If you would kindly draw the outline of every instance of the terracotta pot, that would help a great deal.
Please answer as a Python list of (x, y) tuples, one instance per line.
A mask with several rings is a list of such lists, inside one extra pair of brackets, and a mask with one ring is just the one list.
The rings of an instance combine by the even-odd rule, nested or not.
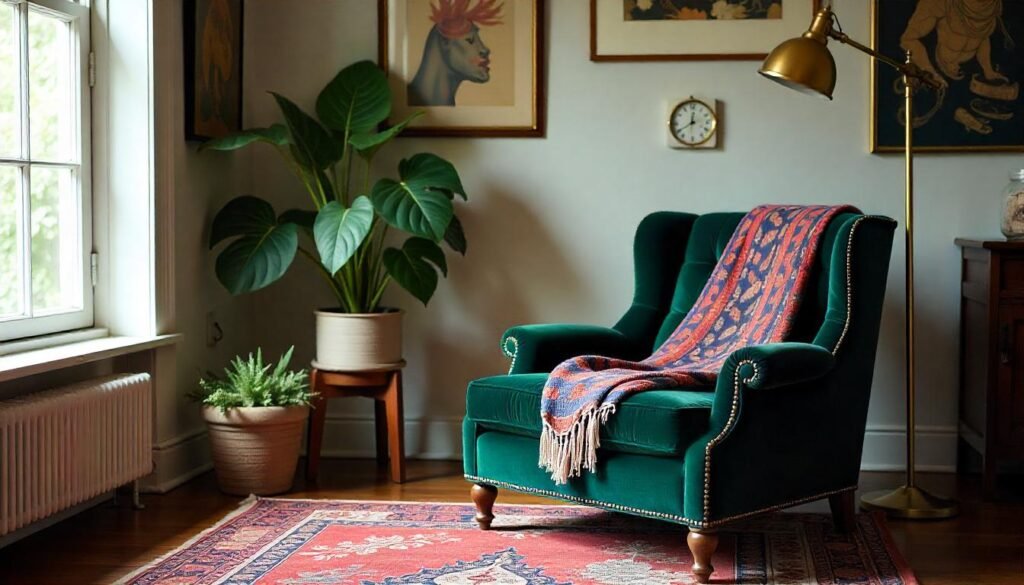
[(244, 407), (228, 409), (226, 413), (215, 407), (204, 406), (203, 415), (207, 423), (214, 467), (219, 487), (223, 492), (234, 495), (269, 495), (282, 493), (291, 489), (299, 456), (304, 425), (309, 410), (307, 406), (273, 407)]
[(315, 311), (316, 325), (316, 359), (313, 366), (321, 369), (339, 371), (362, 371), (387, 369), (402, 365), (402, 311), (395, 310), (379, 313), (349, 314), (325, 310)]

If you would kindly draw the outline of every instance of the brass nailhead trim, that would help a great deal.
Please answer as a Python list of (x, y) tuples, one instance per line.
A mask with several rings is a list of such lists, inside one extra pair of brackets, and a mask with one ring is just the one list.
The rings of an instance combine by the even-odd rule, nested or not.
[[(705, 468), (703, 506), (705, 522), (710, 518), (711, 461), (711, 450), (727, 436), (734, 427), (738, 411), (741, 388), (740, 383), (749, 384), (757, 380), (760, 374), (756, 364), (751, 360), (742, 360), (737, 365), (734, 372), (733, 395), (729, 417), (721, 432), (709, 441), (705, 447)], [(749, 365), (755, 370), (751, 377), (741, 380), (740, 371), (744, 365)]]
[(828, 491), (822, 493), (794, 500), (781, 504), (771, 506), (753, 511), (740, 514), (713, 521), (707, 521), (703, 523), (703, 528), (715, 527), (730, 522), (741, 519), (758, 515), (764, 513), (781, 510), (790, 507), (811, 502), (838, 494), (850, 491), (855, 491), (858, 486), (852, 486)]
[(520, 486), (506, 482), (470, 475), (463, 475), (470, 482), (486, 484), (522, 492), (542, 495), (609, 509), (629, 512), (658, 519), (668, 519), (699, 526), (700, 522), (688, 519), (682, 516), (652, 511), (611, 503), (579, 497), (542, 489)]
[[(508, 336), (501, 342), (501, 350), (503, 354), (511, 359), (511, 361), (508, 374), (512, 374), (515, 368), (518, 351), (518, 340), (513, 336)], [(512, 349), (510, 351), (508, 347), (511, 342)]]
[(832, 351), (833, 356), (837, 355), (847, 335), (852, 316), (852, 247), (855, 234), (861, 222), (870, 217), (877, 217), (875, 216), (862, 216), (856, 220), (851, 228), (846, 249), (846, 318), (844, 324), (843, 330)]
[(629, 512), (656, 519), (663, 519), (674, 520), (693, 528), (704, 529), (715, 527), (728, 522), (805, 503), (814, 501), (844, 492), (857, 490), (857, 486), (850, 487), (834, 490), (741, 514), (728, 517), (711, 522), (691, 520), (682, 516), (653, 511), (564, 494), (542, 489), (521, 486), (502, 481), (467, 474), (463, 477), (468, 481), (521, 492), (541, 495), (613, 510)]

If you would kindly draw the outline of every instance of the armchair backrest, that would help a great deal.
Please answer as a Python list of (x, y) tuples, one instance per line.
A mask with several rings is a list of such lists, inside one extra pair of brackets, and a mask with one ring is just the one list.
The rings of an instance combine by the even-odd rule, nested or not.
[[(895, 222), (887, 218), (845, 213), (836, 217), (826, 230), (811, 278), (811, 290), (807, 291), (791, 341), (812, 342), (832, 350), (841, 344), (857, 346), (874, 356)], [(634, 246), (636, 290), (633, 307), (615, 327), (635, 339), (646, 340), (652, 352), (671, 334), (697, 299), (744, 214), (738, 212), (714, 213), (698, 216), (684, 213), (660, 212), (647, 216), (638, 227)]]
[[(858, 477), (895, 222), (889, 218), (843, 213), (829, 224), (811, 280), (813, 284), (802, 305), (792, 340), (812, 342), (835, 353), (836, 364), (825, 380), (812, 383), (818, 392), (806, 394), (809, 410), (815, 412), (815, 423), (800, 426), (808, 437), (818, 437), (820, 428), (828, 429), (827, 452), (837, 476), (820, 476), (821, 487), (855, 485)], [(701, 215), (661, 212), (646, 217), (638, 229), (634, 246), (636, 286), (633, 305), (614, 327), (643, 347), (655, 349), (671, 334), (696, 300), (743, 214), (723, 213)]]

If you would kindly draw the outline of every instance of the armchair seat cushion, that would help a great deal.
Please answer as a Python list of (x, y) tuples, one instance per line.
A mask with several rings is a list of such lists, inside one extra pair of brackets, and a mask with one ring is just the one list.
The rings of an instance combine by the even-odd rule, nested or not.
[[(601, 429), (601, 448), (612, 451), (660, 456), (681, 456), (692, 442), (707, 431), (714, 393), (709, 390), (657, 390), (638, 393), (621, 402), (616, 412)], [(470, 383), (467, 396), (467, 417), (482, 428), (537, 438), (541, 435), (540, 401), (547, 373), (494, 376), (476, 380)]]

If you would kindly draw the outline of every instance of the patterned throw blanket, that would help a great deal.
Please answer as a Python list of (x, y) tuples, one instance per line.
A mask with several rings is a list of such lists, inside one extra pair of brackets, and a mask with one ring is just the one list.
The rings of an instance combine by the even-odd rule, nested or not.
[(581, 474), (581, 469), (595, 470), (601, 425), (614, 413), (617, 404), (633, 393), (650, 390), (712, 385), (728, 355), (742, 347), (783, 341), (790, 332), (823, 233), (830, 220), (838, 213), (857, 210), (847, 206), (761, 206), (748, 213), (740, 222), (697, 301), (674, 332), (653, 355), (639, 362), (595, 356), (581, 356), (565, 361), (551, 372), (542, 394), (541, 413), (544, 427), (541, 435), (539, 465), (550, 473), (556, 485)]

